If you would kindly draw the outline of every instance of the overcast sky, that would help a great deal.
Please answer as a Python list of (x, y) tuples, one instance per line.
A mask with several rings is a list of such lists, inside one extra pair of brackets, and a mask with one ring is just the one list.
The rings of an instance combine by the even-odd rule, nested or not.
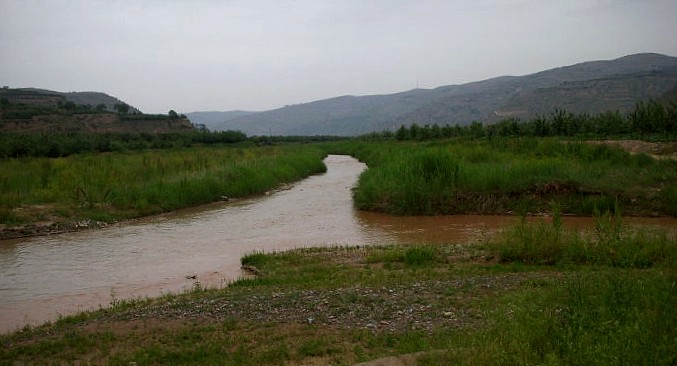
[(213, 0), (0, 0), (0, 84), (12, 87), (37, 87), (60, 91), (101, 91), (117, 97), (149, 113), (166, 113), (170, 108), (182, 112), (214, 110), (265, 110), (347, 94), (354, 95), (381, 94), (469, 82), (504, 75), (522, 75), (589, 60), (610, 59), (641, 52), (654, 52), (677, 56), (677, 0), (461, 0), (455, 1), (341, 0), (284, 1)]

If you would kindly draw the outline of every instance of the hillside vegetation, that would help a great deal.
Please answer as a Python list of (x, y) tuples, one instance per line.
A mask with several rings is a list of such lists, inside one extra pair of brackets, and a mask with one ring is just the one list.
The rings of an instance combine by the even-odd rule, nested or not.
[[(105, 94), (89, 92), (75, 93), (60, 93), (36, 89), (13, 89), (5, 88), (0, 90), (0, 132), (33, 133), (151, 133), (182, 132), (194, 130), (194, 126), (185, 116), (181, 116), (172, 111), (166, 115), (148, 114), (143, 114), (127, 104)], [(114, 100), (118, 102), (111, 105)]]

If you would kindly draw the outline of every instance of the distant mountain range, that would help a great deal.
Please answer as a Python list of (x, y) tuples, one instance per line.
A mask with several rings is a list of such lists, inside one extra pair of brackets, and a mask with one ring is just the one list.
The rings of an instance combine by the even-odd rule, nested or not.
[(395, 94), (363, 96), (344, 96), (295, 105), (263, 112), (195, 112), (186, 114), (193, 123), (205, 124), (211, 130), (240, 130), (249, 135), (357, 135), (377, 131), (398, 129), (401, 125), (420, 124), (465, 125), (475, 121), (491, 123), (510, 117), (528, 119), (538, 115), (548, 114), (558, 108), (574, 113), (599, 113), (608, 110), (629, 111), (637, 102), (651, 98), (658, 99), (677, 94), (677, 58), (653, 53), (643, 53), (605, 61), (593, 61), (548, 70), (524, 76), (505, 76), (459, 85), (444, 86), (433, 89), (416, 89)]

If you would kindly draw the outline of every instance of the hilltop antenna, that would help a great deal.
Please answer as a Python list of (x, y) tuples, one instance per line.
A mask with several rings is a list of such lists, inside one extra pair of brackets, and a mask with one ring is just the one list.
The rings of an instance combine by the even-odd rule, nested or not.
[(417, 77), (416, 79), (416, 88), (418, 91), (419, 87), (419, 81)]

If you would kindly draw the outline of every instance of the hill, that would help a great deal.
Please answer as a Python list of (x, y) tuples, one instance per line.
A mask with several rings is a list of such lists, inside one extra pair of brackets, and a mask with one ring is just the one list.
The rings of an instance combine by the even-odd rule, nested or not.
[[(40, 89), (28, 88), (18, 89), (2, 88), (0, 92), (0, 132), (25, 132), (29, 133), (44, 132), (77, 132), (100, 133), (115, 132), (154, 133), (188, 131), (193, 130), (194, 126), (185, 116), (153, 115), (146, 115), (116, 98), (104, 93), (92, 92), (77, 92), (63, 93)], [(112, 113), (116, 105), (123, 105), (129, 107), (124, 113)]]
[(505, 76), (459, 85), (444, 86), (433, 89), (416, 89), (395, 94), (362, 96), (344, 96), (234, 117), (213, 126), (223, 130), (240, 130), (250, 135), (357, 135), (386, 129), (395, 131), (400, 125), (422, 124), (458, 124), (465, 125), (475, 121), (490, 123), (509, 117), (526, 119), (561, 108), (574, 113), (599, 113), (608, 110), (628, 111), (639, 101), (651, 98), (659, 98), (677, 88), (677, 58), (653, 53), (646, 53), (627, 56), (613, 60), (593, 61), (557, 68), (523, 76)]
[(101, 92), (86, 91), (84, 92), (61, 92), (35, 88), (18, 88), (16, 89), (6, 89), (0, 92), (1, 97), (6, 97), (10, 94), (31, 94), (43, 96), (51, 96), (60, 97), (65, 101), (70, 101), (77, 105), (88, 105), (94, 107), (102, 104), (106, 106), (106, 110), (114, 112), (116, 104), (125, 104), (129, 105), (129, 113), (142, 113), (139, 109), (132, 106), (117, 98)]

